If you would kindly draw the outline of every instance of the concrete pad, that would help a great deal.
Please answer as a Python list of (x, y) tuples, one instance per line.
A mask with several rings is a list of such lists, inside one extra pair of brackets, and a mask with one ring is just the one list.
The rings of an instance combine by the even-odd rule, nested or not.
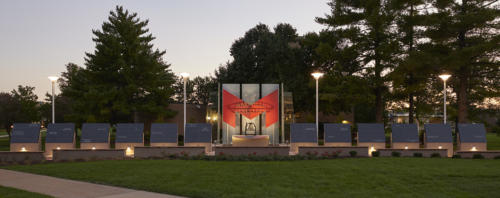
[(96, 184), (85, 182), (77, 181), (46, 176), (20, 172), (0, 169), (0, 185), (48, 195), (56, 197), (69, 198), (124, 198), (140, 197), (149, 198), (174, 198), (178, 196), (141, 191), (117, 187)]

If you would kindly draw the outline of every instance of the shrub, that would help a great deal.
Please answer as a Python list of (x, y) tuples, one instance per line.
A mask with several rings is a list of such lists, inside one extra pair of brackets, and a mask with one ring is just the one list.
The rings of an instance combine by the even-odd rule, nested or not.
[(462, 155), (455, 154), (457, 155), (453, 155), (452, 158), (457, 158), (457, 159), (462, 157), (460, 156)]
[(375, 157), (379, 157), (380, 156), (380, 152), (378, 151), (374, 151), (373, 153), (372, 151), (372, 156)]
[(481, 154), (474, 154), (473, 157), (473, 159), (484, 159), (484, 156)]
[(401, 155), (401, 153), (399, 152), (393, 151), (391, 154), (392, 157), (400, 157)]
[(349, 152), (349, 153), (351, 157), (356, 157), (357, 155), (357, 151), (353, 151), (355, 150)]
[(423, 157), (423, 154), (421, 153), (413, 153), (413, 157)]
[(439, 158), (442, 156), (438, 153), (432, 153), (431, 156), (431, 158)]
[(494, 159), (500, 159), (500, 154), (499, 156), (495, 156)]

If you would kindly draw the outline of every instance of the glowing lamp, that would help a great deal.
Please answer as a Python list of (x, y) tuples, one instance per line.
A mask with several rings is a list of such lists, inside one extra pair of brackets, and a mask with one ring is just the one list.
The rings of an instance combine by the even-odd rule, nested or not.
[(444, 81), (446, 81), (452, 76), (448, 74), (441, 74), (443, 75), (439, 75), (439, 77)]
[(60, 78), (56, 76), (49, 76), (48, 79), (52, 82), (54, 82), (58, 80)]
[(438, 149), (442, 149), (442, 146), (438, 146)]
[(183, 77), (181, 78), (187, 79), (189, 77), (189, 73), (184, 72), (182, 73), (179, 74)]
[(22, 152), (26, 152), (27, 151), (25, 147), (22, 147), (20, 151)]
[(55, 148), (58, 150), (62, 149), (58, 146), (58, 147)]
[(404, 149), (407, 150), (408, 148), (408, 146), (405, 146)]
[(323, 75), (323, 73), (319, 72), (315, 72), (311, 74), (315, 79), (318, 79), (322, 77)]
[(96, 147), (94, 146), (90, 149), (95, 150), (96, 150)]
[(477, 149), (474, 145), (471, 149), (471, 151), (477, 151)]

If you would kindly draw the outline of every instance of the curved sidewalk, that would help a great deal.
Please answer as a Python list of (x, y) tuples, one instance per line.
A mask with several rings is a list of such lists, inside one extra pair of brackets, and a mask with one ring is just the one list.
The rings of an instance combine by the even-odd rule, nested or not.
[(145, 198), (180, 198), (177, 196), (169, 195), (149, 192), (116, 187), (71, 180), (52, 177), (8, 170), (0, 169), (0, 185), (2, 186), (11, 187), (28, 191), (49, 195), (55, 197), (70, 198), (134, 198), (138, 197)]

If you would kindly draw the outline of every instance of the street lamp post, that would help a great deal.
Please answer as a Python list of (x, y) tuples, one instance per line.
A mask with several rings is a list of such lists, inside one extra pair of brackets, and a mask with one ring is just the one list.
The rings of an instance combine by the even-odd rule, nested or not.
[(319, 108), (319, 96), (318, 85), (319, 77), (320, 79), (323, 75), (323, 73), (319, 72), (315, 72), (311, 74), (315, 79), (316, 81), (316, 127), (317, 137), (319, 140), (319, 118), (318, 114)]
[(447, 117), (446, 102), (446, 82), (451, 75), (447, 74), (443, 74), (438, 76), (443, 80), (444, 85), (443, 87), (444, 103), (444, 112), (443, 123), (446, 124)]
[(181, 73), (180, 75), (182, 76), (183, 80), (183, 116), (184, 118), (183, 117), (184, 126), (183, 124), (184, 130), (184, 134), (185, 136), (186, 119), (186, 87), (187, 81), (189, 77), (189, 73)]
[(56, 76), (50, 76), (48, 77), (51, 82), (52, 88), (52, 123), (55, 123), (55, 82), (60, 78)]

